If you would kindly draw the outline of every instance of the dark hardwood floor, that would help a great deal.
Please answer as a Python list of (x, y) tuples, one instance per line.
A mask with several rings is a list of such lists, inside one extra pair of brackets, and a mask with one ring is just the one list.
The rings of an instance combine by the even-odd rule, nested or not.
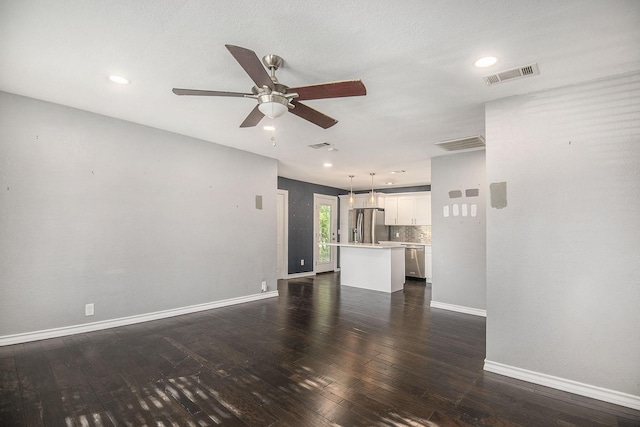
[(337, 286), (338, 274), (333, 273), (279, 282), (280, 297), (125, 327), (0, 348), (0, 426), (112, 426), (207, 426), (211, 425), (300, 426), (545, 426), (640, 426), (640, 412), (482, 371), (485, 349), (485, 318), (429, 308), (430, 286), (418, 281), (408, 281), (403, 291), (390, 294)]

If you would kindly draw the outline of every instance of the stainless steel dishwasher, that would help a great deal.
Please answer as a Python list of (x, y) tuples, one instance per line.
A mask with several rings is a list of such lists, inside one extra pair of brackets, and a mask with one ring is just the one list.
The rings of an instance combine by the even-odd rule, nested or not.
[(403, 245), (405, 248), (405, 275), (409, 277), (421, 278), (426, 279), (425, 268), (425, 247), (422, 245)]

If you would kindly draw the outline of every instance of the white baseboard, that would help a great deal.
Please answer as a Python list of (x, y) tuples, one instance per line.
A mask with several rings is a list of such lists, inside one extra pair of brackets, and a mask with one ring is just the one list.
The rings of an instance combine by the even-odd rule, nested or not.
[(640, 396), (633, 395), (566, 379), (536, 372), (499, 363), (490, 361), (485, 359), (484, 370), (494, 373), (537, 384), (572, 393), (634, 409), (640, 411)]
[(486, 317), (486, 310), (479, 309), (475, 308), (462, 306), (451, 304), (434, 301), (431, 301), (430, 305), (432, 308), (436, 308), (468, 314), (482, 317)]
[(0, 346), (16, 344), (65, 336), (129, 325), (181, 315), (239, 304), (279, 296), (278, 290), (268, 292), (201, 304), (149, 313), (90, 323), (78, 325), (4, 336), (0, 336)]
[(316, 273), (312, 271), (313, 272), (308, 272), (289, 274), (287, 275), (286, 279), (300, 278), (314, 276), (316, 275)]

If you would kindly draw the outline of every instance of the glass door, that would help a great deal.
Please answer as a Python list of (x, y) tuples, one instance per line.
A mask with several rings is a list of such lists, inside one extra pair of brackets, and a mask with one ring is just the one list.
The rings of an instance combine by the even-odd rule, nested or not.
[(336, 270), (337, 264), (336, 255), (337, 251), (335, 246), (328, 245), (331, 243), (336, 243), (337, 227), (337, 198), (334, 196), (329, 196), (314, 194), (314, 258), (314, 271), (318, 273), (332, 271)]

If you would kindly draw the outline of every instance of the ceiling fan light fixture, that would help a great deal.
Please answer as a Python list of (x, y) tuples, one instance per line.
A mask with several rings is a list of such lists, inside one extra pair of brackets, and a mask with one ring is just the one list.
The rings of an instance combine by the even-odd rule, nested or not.
[(276, 94), (273, 93), (269, 94), (264, 94), (259, 96), (258, 99), (259, 103), (258, 108), (261, 113), (270, 118), (275, 118), (281, 116), (288, 111), (289, 100), (283, 96)]

